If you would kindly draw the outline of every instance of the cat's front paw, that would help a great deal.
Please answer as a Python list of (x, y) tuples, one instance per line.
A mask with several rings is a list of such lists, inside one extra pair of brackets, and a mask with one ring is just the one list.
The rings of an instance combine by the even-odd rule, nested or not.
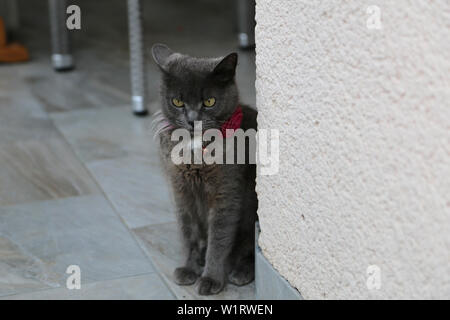
[(224, 285), (223, 281), (221, 282), (217, 280), (213, 279), (209, 277), (201, 277), (198, 282), (198, 293), (201, 295), (210, 295), (219, 293), (223, 289)]
[(178, 285), (190, 285), (195, 283), (198, 277), (198, 274), (192, 269), (185, 267), (180, 267), (175, 269), (174, 273), (174, 277), (175, 281)]
[(229, 282), (237, 286), (242, 286), (247, 284), (253, 281), (254, 279), (254, 266), (250, 264), (248, 265), (240, 266), (239, 268), (235, 269), (229, 274), (228, 278)]

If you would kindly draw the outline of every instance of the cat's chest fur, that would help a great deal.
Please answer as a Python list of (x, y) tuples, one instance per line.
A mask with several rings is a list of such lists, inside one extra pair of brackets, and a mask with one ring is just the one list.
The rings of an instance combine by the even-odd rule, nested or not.
[(175, 164), (171, 159), (171, 153), (175, 144), (167, 137), (162, 137), (161, 142), (161, 148), (163, 160), (167, 172), (175, 187), (184, 188), (189, 188), (197, 194), (202, 193), (206, 196), (215, 194), (223, 182), (225, 166), (218, 164)]
[(183, 164), (179, 165), (172, 165), (173, 167), (171, 171), (175, 175), (184, 180), (184, 182), (190, 184), (194, 188), (198, 188), (206, 192), (211, 192), (213, 188), (217, 187), (222, 179), (222, 168), (218, 165), (214, 164), (210, 165), (202, 164)]

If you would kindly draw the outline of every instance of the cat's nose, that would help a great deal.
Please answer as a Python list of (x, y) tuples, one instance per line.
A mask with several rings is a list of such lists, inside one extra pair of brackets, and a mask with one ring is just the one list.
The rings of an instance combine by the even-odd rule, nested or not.
[(187, 121), (190, 125), (194, 126), (194, 121), (196, 121), (198, 117), (198, 112), (191, 110), (187, 112)]
[(188, 120), (187, 122), (190, 127), (194, 128), (194, 121), (190, 121)]

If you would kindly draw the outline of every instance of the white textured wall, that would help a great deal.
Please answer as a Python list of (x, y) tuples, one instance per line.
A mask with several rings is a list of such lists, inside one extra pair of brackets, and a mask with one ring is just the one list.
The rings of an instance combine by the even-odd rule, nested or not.
[[(450, 16), (450, 1), (343, 1), (257, 0), (257, 100), (260, 128), (275, 128), (280, 130), (280, 173), (274, 176), (258, 176), (257, 187), (260, 203), (259, 214), (262, 231), (260, 244), (266, 257), (283, 276), (307, 298), (450, 298)], [(366, 284), (366, 268), (375, 264), (381, 268), (382, 286), (380, 290), (368, 291)], [(382, 30), (368, 30), (366, 8), (373, 3), (381, 8)]]

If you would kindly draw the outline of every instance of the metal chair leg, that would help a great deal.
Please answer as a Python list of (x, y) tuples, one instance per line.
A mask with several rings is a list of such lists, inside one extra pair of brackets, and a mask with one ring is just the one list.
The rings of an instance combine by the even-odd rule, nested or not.
[(237, 0), (238, 28), (239, 31), (238, 36), (239, 44), (240, 48), (245, 49), (253, 48), (255, 45), (255, 0)]
[(49, 0), (49, 10), (52, 44), (52, 56), (51, 56), (53, 68), (57, 71), (64, 71), (73, 69), (74, 65), (74, 61), (70, 49), (69, 32), (66, 26), (66, 12), (67, 4), (66, 0)]
[(130, 57), (130, 66), (133, 113), (138, 116), (143, 116), (148, 114), (146, 102), (146, 78), (144, 54), (143, 44), (142, 27), (141, 4), (141, 0), (128, 0), (128, 10)]

